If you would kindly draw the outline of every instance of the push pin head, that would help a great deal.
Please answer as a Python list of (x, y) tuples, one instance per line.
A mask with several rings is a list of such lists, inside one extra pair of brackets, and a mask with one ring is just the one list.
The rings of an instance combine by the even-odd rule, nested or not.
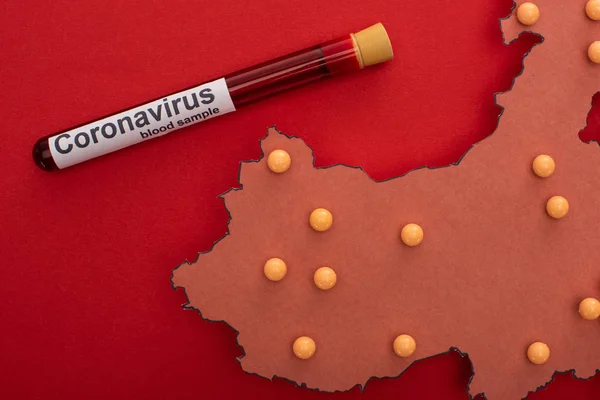
[(569, 203), (564, 197), (560, 196), (554, 196), (547, 201), (546, 208), (548, 215), (556, 219), (562, 219), (568, 214), (569, 210)]
[(589, 18), (595, 21), (600, 21), (600, 0), (589, 0), (586, 5), (586, 13)]
[(286, 172), (290, 168), (291, 164), (291, 157), (286, 151), (282, 150), (273, 150), (269, 155), (267, 161), (268, 166), (270, 170), (278, 174)]
[(332, 268), (326, 267), (320, 267), (315, 273), (313, 279), (315, 284), (319, 289), (324, 290), (328, 290), (334, 287), (337, 281), (337, 276), (335, 272)]
[(286, 276), (287, 272), (287, 268), (286, 263), (282, 260), (278, 258), (271, 258), (265, 263), (264, 268), (264, 274), (269, 280), (274, 282), (282, 280)]
[(536, 23), (539, 19), (540, 15), (540, 11), (538, 7), (534, 4), (530, 2), (525, 2), (518, 7), (517, 14), (517, 18), (521, 24), (525, 25), (530, 26)]
[(317, 208), (310, 214), (309, 222), (312, 228), (316, 231), (322, 232), (326, 231), (330, 229), (333, 223), (333, 218), (331, 212), (323, 208)]
[(548, 360), (550, 356), (550, 350), (547, 344), (540, 342), (534, 342), (528, 347), (527, 354), (528, 359), (534, 364), (538, 365), (545, 364)]
[(596, 64), (600, 64), (600, 41), (595, 41), (589, 46), (588, 51), (588, 56), (591, 61)]
[(579, 313), (583, 319), (588, 320), (597, 320), (600, 316), (600, 303), (597, 299), (593, 298), (586, 298), (580, 303), (579, 308)]
[(294, 341), (293, 347), (293, 351), (297, 358), (304, 360), (310, 359), (316, 351), (316, 345), (313, 339), (307, 336), (301, 336)]
[(404, 334), (399, 336), (394, 340), (393, 345), (394, 352), (400, 357), (405, 358), (411, 356), (415, 352), (416, 348), (416, 344), (415, 339), (408, 335)]
[(424, 237), (424, 233), (422, 228), (416, 224), (412, 223), (404, 226), (401, 231), (401, 238), (404, 244), (410, 247), (418, 246), (422, 242)]
[(554, 173), (555, 167), (555, 163), (551, 156), (545, 155), (539, 155), (534, 159), (532, 167), (534, 172), (537, 176), (542, 178), (546, 178), (550, 176)]

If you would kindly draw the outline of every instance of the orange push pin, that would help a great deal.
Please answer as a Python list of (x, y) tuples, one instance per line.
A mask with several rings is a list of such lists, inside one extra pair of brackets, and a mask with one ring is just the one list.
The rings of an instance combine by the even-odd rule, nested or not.
[(334, 287), (337, 281), (337, 276), (335, 272), (332, 268), (326, 267), (320, 267), (314, 274), (313, 280), (315, 284), (319, 289), (324, 290), (328, 290)]
[(282, 280), (286, 276), (287, 272), (287, 268), (286, 263), (282, 260), (278, 258), (271, 258), (265, 263), (264, 268), (264, 274), (269, 280), (274, 282)]
[(589, 18), (595, 21), (600, 21), (600, 0), (589, 0), (586, 5), (586, 13)]
[(291, 157), (286, 151), (282, 150), (273, 150), (269, 155), (267, 161), (268, 166), (270, 170), (278, 174), (286, 172), (290, 168), (291, 164)]
[(310, 214), (309, 222), (312, 228), (317, 231), (322, 232), (326, 231), (330, 229), (333, 223), (333, 218), (331, 212), (326, 209), (322, 208), (317, 208)]
[(583, 319), (588, 320), (597, 320), (600, 316), (600, 303), (597, 299), (593, 298), (586, 298), (580, 303), (579, 308), (579, 313)]
[(543, 364), (547, 362), (550, 356), (550, 350), (547, 344), (540, 342), (534, 342), (528, 347), (527, 354), (528, 359), (534, 364), (539, 365)]
[(395, 353), (400, 357), (405, 358), (411, 356), (415, 352), (416, 348), (416, 344), (415, 340), (411, 336), (406, 334), (402, 334), (397, 337), (396, 338), (393, 343), (393, 348)]
[(555, 163), (551, 156), (545, 155), (538, 155), (534, 160), (532, 166), (534, 172), (537, 176), (542, 178), (546, 178), (550, 176), (554, 173), (555, 167)]
[(410, 247), (413, 247), (418, 245), (423, 241), (424, 235), (423, 229), (419, 225), (411, 223), (404, 226), (401, 231), (401, 238), (404, 244)]
[(540, 11), (538, 7), (534, 4), (530, 2), (525, 2), (518, 7), (517, 13), (517, 17), (520, 23), (524, 25), (530, 26), (536, 23), (539, 19), (540, 15)]
[(304, 360), (310, 359), (314, 355), (316, 351), (316, 345), (313, 339), (307, 336), (301, 336), (294, 341), (293, 347), (293, 351), (297, 358)]
[(553, 218), (558, 219), (562, 219), (568, 214), (569, 210), (569, 203), (564, 197), (560, 196), (554, 196), (547, 201), (546, 208), (548, 214)]

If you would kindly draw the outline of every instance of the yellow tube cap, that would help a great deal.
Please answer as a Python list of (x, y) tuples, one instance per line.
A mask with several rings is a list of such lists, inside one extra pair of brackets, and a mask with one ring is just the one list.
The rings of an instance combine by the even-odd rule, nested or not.
[(358, 58), (362, 67), (365, 67), (382, 63), (393, 59), (393, 49), (388, 35), (384, 27), (380, 22), (352, 35), (355, 45)]

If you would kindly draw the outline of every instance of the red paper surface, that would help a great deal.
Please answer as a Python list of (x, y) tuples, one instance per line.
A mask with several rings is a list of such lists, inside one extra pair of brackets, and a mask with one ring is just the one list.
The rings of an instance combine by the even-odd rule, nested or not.
[[(218, 195), (237, 183), (238, 161), (261, 156), (257, 142), (271, 124), (303, 138), (314, 149), (318, 167), (338, 163), (363, 166), (375, 180), (396, 176), (420, 166), (442, 166), (456, 161), (474, 143), (493, 133), (499, 112), (492, 93), (508, 89), (521, 67), (522, 56), (537, 39), (527, 35), (508, 48), (503, 45), (497, 19), (510, 13), (512, 0), (447, 2), (419, 1), (343, 1), (163, 2), (129, 1), (44, 2), (7, 0), (0, 7), (1, 148), (0, 255), (0, 316), (4, 326), (0, 335), (0, 397), (17, 398), (298, 398), (379, 398), (468, 399), (466, 388), (470, 370), (469, 361), (452, 354), (421, 362), (398, 379), (371, 382), (363, 395), (358, 390), (330, 395), (303, 390), (281, 380), (271, 381), (245, 374), (234, 358), (240, 354), (232, 329), (200, 320), (194, 312), (181, 312), (184, 295), (171, 290), (170, 272), (185, 257), (192, 260), (226, 232), (228, 215)], [(37, 138), (258, 62), (363, 28), (382, 20), (390, 34), (397, 57), (392, 63), (281, 95), (205, 124), (51, 175), (38, 171), (31, 160), (30, 149)], [(531, 395), (530, 399), (597, 398), (600, 394), (600, 380), (580, 381), (561, 375), (547, 390)], [(600, 115), (597, 107), (591, 112), (584, 139), (599, 139)]]

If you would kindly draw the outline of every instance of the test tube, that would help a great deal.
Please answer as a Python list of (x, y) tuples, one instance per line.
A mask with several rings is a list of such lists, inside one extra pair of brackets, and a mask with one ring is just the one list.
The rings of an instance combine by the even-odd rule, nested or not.
[(357, 71), (369, 66), (379, 64), (392, 59), (393, 53), (388, 35), (382, 24), (378, 23), (364, 30), (229, 74), (219, 79), (190, 88), (79, 126), (62, 132), (43, 137), (36, 142), (33, 149), (33, 160), (44, 171), (56, 171), (171, 132), (233, 111), (257, 100), (318, 80), (347, 72)]

